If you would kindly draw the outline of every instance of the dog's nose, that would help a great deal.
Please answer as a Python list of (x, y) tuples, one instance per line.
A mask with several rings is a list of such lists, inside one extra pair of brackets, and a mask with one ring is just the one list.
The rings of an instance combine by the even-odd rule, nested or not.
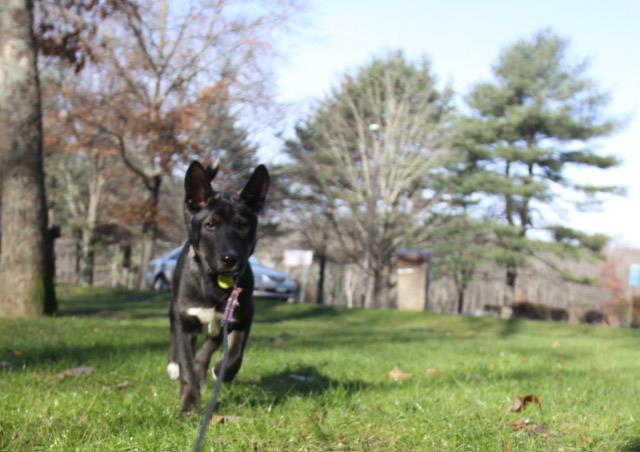
[(234, 267), (237, 263), (238, 259), (237, 255), (233, 254), (226, 254), (222, 256), (222, 261), (224, 265), (227, 269)]

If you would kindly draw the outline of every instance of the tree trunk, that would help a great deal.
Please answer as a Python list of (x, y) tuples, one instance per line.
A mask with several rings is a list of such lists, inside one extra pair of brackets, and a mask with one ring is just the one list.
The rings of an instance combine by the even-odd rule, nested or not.
[(326, 263), (327, 259), (326, 255), (323, 251), (319, 256), (319, 275), (317, 287), (316, 298), (316, 304), (320, 305), (324, 304), (324, 286)]
[(397, 285), (397, 280), (395, 270), (393, 263), (389, 261), (390, 262), (386, 262), (381, 272), (379, 295), (381, 301), (381, 307), (392, 309), (397, 308), (397, 293), (396, 289)]
[(149, 263), (155, 252), (155, 246), (158, 229), (158, 220), (157, 215), (159, 200), (161, 180), (161, 176), (154, 176), (151, 183), (152, 185), (148, 207), (148, 217), (143, 225), (142, 236), (142, 244), (141, 248), (137, 287), (142, 290), (148, 287), (148, 282), (146, 277), (149, 267)]
[(81, 254), (81, 258), (80, 281), (82, 286), (87, 287), (91, 287), (93, 284), (95, 256), (94, 241), (95, 234), (94, 229), (90, 227), (83, 228), (82, 237)]
[(506, 277), (506, 283), (507, 289), (503, 303), (504, 306), (510, 306), (514, 303), (515, 299), (515, 292), (517, 276), (517, 269), (511, 267), (507, 268)]
[(32, 28), (32, 2), (27, 0), (5, 0), (0, 11), (0, 41), (2, 45), (0, 52), (0, 151), (2, 175), (2, 249), (0, 259), (0, 315), (39, 315), (43, 313), (54, 313), (57, 308), (53, 283), (49, 242), (42, 148), (41, 99), (37, 68), (35, 43)]
[(504, 294), (502, 305), (500, 309), (500, 317), (504, 319), (508, 319), (512, 317), (513, 313), (512, 307), (514, 303), (515, 299), (515, 292), (517, 276), (517, 268), (513, 267), (507, 267), (506, 276), (506, 290)]
[(91, 182), (89, 189), (89, 199), (82, 234), (81, 284), (86, 287), (92, 286), (94, 277), (95, 249), (95, 233), (98, 222), (100, 200), (105, 180), (103, 176), (98, 172)]
[(138, 279), (137, 288), (141, 290), (147, 288), (148, 284), (146, 276), (149, 268), (149, 263), (155, 252), (155, 243), (157, 235), (157, 225), (154, 223), (150, 223), (143, 228), (141, 249), (140, 256), (140, 263), (138, 271)]
[(465, 291), (463, 288), (459, 287), (457, 289), (458, 300), (457, 301), (457, 313), (461, 316), (464, 312), (464, 305)]

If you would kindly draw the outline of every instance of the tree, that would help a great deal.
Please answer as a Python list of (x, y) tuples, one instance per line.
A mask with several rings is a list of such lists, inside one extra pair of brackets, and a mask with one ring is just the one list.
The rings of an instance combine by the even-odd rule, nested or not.
[[(597, 203), (599, 194), (619, 192), (616, 186), (600, 186), (572, 181), (567, 170), (572, 167), (608, 169), (618, 164), (616, 157), (601, 155), (592, 149), (591, 142), (614, 131), (617, 124), (603, 113), (609, 99), (586, 74), (589, 65), (584, 61), (574, 63), (570, 57), (568, 41), (549, 31), (540, 31), (529, 40), (518, 41), (502, 53), (493, 69), (495, 81), (477, 84), (466, 99), (471, 111), (462, 124), (463, 166), (468, 173), (464, 189), (471, 196), (487, 196), (479, 205), (500, 220), (500, 226), (494, 230), (496, 244), (500, 251), (495, 257), (506, 269), (506, 282), (512, 299), (519, 269), (533, 256), (540, 258), (545, 251), (560, 254), (575, 253), (580, 250), (599, 251), (607, 240), (601, 235), (590, 236), (549, 220), (553, 208), (569, 205), (583, 205), (572, 200), (572, 194), (583, 195), (582, 200)], [(546, 231), (551, 241), (530, 236), (533, 231)]]
[(54, 290), (47, 222), (47, 206), (45, 193), (42, 148), (41, 97), (38, 76), (36, 47), (33, 32), (33, 15), (32, 2), (25, 0), (12, 0), (5, 3), (0, 10), (0, 40), (3, 44), (0, 54), (0, 150), (2, 178), (2, 245), (0, 261), (0, 315), (36, 315), (55, 312), (57, 307)]
[(430, 188), (446, 155), (447, 120), (451, 111), (449, 90), (438, 90), (428, 62), (412, 63), (397, 51), (386, 58), (375, 59), (352, 75), (345, 75), (340, 84), (318, 106), (308, 119), (297, 127), (295, 138), (286, 143), (286, 152), (293, 162), (289, 167), (291, 196), (301, 203), (300, 214), (309, 218), (300, 223), (326, 222), (330, 225), (331, 237), (339, 246), (339, 253), (363, 269), (365, 296), (363, 305), (367, 307), (391, 306), (393, 264), (399, 247), (422, 245), (429, 233), (430, 208), (438, 198)]
[(163, 178), (187, 161), (197, 157), (214, 160), (222, 153), (220, 149), (207, 147), (214, 144), (210, 139), (219, 127), (227, 127), (230, 117), (234, 122), (243, 106), (262, 107), (270, 102), (268, 58), (272, 55), (274, 37), (284, 26), (292, 10), (290, 1), (273, 1), (267, 10), (261, 5), (239, 8), (238, 2), (227, 0), (194, 1), (171, 4), (166, 0), (160, 2), (142, 1), (128, 7), (122, 21), (113, 21), (110, 31), (98, 34), (99, 45), (93, 55), (101, 64), (92, 68), (93, 76), (100, 80), (100, 92), (94, 92), (95, 114), (79, 117), (86, 127), (92, 127), (110, 138), (124, 165), (141, 182), (143, 189), (137, 198), (145, 200), (141, 210), (142, 241), (139, 274), (139, 287), (145, 286), (148, 263), (153, 254), (158, 230), (158, 215)]
[(101, 212), (105, 211), (104, 198), (110, 187), (108, 182), (114, 172), (118, 170), (117, 152), (109, 137), (94, 128), (87, 127), (78, 118), (94, 114), (93, 109), (97, 107), (91, 101), (91, 74), (87, 72), (73, 74), (65, 65), (58, 65), (57, 71), (47, 70), (42, 78), (44, 94), (43, 115), (44, 121), (46, 162), (49, 196), (54, 203), (50, 220), (56, 219), (59, 225), (72, 232), (72, 236), (79, 240), (80, 283), (87, 287), (93, 285), (95, 250), (98, 228), (101, 223)]
[(458, 215), (453, 215), (445, 221), (434, 231), (431, 246), (433, 261), (437, 274), (451, 278), (454, 284), (457, 293), (456, 302), (456, 310), (458, 314), (463, 314), (465, 309), (465, 295), (479, 268), (490, 260), (492, 252), (491, 241), (491, 233), (492, 227), (491, 222), (474, 219), (465, 212)]

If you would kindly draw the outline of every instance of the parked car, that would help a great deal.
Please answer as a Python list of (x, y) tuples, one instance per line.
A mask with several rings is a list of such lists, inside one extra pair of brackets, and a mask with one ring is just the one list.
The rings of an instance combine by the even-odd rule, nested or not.
[[(297, 282), (289, 275), (280, 271), (267, 267), (256, 258), (251, 255), (249, 262), (253, 271), (255, 283), (254, 290), (254, 297), (285, 299), (294, 298), (297, 290)], [(162, 257), (151, 260), (147, 277), (149, 283), (152, 288), (158, 291), (169, 290), (176, 264), (182, 248), (182, 246), (171, 251)]]

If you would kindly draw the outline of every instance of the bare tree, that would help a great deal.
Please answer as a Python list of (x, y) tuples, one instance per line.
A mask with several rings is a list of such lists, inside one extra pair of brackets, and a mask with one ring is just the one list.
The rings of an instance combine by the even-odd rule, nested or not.
[(117, 151), (110, 137), (95, 128), (86, 126), (80, 118), (94, 116), (96, 106), (91, 94), (94, 88), (91, 81), (92, 75), (89, 71), (75, 74), (61, 65), (57, 71), (47, 71), (47, 76), (43, 77), (44, 95), (44, 126), (47, 157), (46, 165), (52, 193), (57, 202), (55, 211), (59, 212), (58, 221), (67, 228), (79, 232), (77, 236), (80, 242), (80, 282), (87, 287), (93, 284), (96, 236), (104, 205), (104, 199), (111, 174), (119, 169)]
[(414, 66), (397, 53), (384, 60), (375, 60), (353, 76), (347, 75), (337, 90), (322, 102), (304, 126), (298, 128), (297, 139), (288, 143), (287, 152), (296, 162), (290, 169), (298, 175), (298, 184), (292, 186), (293, 191), (306, 196), (313, 202), (304, 204), (307, 213), (325, 216), (329, 219), (333, 236), (343, 252), (363, 268), (365, 291), (364, 307), (388, 306), (392, 304), (392, 269), (396, 253), (401, 246), (424, 244), (431, 215), (429, 209), (439, 198), (432, 188), (438, 169), (442, 167), (446, 153), (446, 121), (449, 110), (449, 93), (437, 91), (428, 63)]
[(4, 3), (0, 11), (0, 39), (2, 46), (0, 53), (0, 149), (2, 177), (2, 247), (0, 261), (0, 315), (37, 315), (43, 313), (53, 313), (57, 309), (49, 258), (49, 242), (47, 232), (47, 207), (45, 193), (42, 154), (41, 98), (37, 67), (37, 56), (33, 30), (33, 2), (26, 0), (11, 0)]
[(236, 2), (229, 0), (194, 1), (172, 4), (165, 0), (161, 2), (140, 2), (128, 8), (123, 20), (112, 20), (99, 35), (100, 44), (93, 55), (101, 64), (93, 69), (93, 76), (101, 80), (101, 91), (95, 95), (96, 108), (94, 115), (80, 117), (86, 126), (92, 127), (110, 138), (126, 168), (142, 182), (143, 190), (138, 197), (144, 200), (142, 216), (142, 241), (138, 287), (144, 287), (149, 258), (153, 255), (158, 229), (158, 211), (163, 177), (172, 172), (182, 162), (197, 155), (214, 160), (220, 150), (210, 148), (200, 138), (216, 128), (216, 113), (221, 117), (234, 116), (241, 106), (261, 107), (270, 101), (270, 83), (268, 59), (272, 54), (273, 37), (286, 22), (291, 12), (291, 2), (271, 2), (271, 8), (247, 8), (241, 13)]

